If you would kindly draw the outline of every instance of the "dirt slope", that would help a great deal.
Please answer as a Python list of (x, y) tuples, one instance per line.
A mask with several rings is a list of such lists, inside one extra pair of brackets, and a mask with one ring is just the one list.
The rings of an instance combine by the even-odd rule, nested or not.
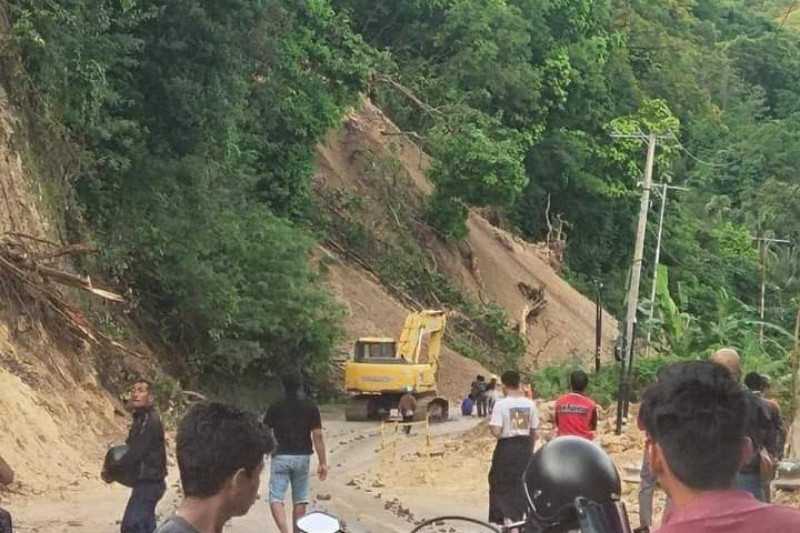
[[(527, 365), (532, 369), (549, 363), (573, 359), (586, 361), (594, 351), (595, 308), (593, 303), (565, 282), (548, 264), (543, 247), (526, 242), (494, 226), (478, 213), (473, 211), (469, 219), (469, 237), (465, 243), (447, 243), (416, 217), (415, 237), (439, 270), (478, 300), (497, 303), (505, 308), (511, 321), (518, 327), (532, 303), (525, 289), (542, 290), (547, 303), (538, 315), (528, 319), (521, 329), (527, 340)], [(425, 198), (433, 188), (424, 173), (430, 159), (412, 142), (398, 132), (396, 126), (375, 106), (365, 100), (360, 111), (351, 113), (340, 130), (332, 132), (318, 150), (315, 190), (327, 197), (358, 204), (361, 221), (371, 231), (390, 240), (398, 224), (398, 209), (421, 211)], [(605, 312), (604, 317), (603, 358), (610, 357), (617, 326), (616, 321)], [(397, 330), (393, 324), (397, 321), (380, 315), (373, 316), (371, 327), (391, 333)], [(368, 330), (358, 329), (357, 334), (366, 334)], [(359, 298), (353, 305), (364, 305)], [(445, 365), (443, 375), (451, 370)]]
[[(388, 293), (385, 288), (363, 271), (349, 264), (327, 249), (322, 249), (321, 253), (325, 258), (329, 288), (345, 310), (344, 326), (347, 340), (340, 346), (341, 358), (346, 358), (351, 352), (353, 339), (363, 336), (374, 336), (397, 337), (409, 311)], [(441, 369), (439, 376), (439, 392), (454, 401), (462, 397), (477, 374), (489, 374), (480, 364), (456, 353), (445, 346), (441, 355)]]
[[(32, 317), (20, 313), (14, 302), (0, 298), (0, 454), (16, 472), (17, 481), (10, 489), (15, 492), (34, 493), (67, 486), (85, 477), (97, 478), (98, 465), (90, 463), (88, 458), (98, 454), (112, 434), (118, 434), (124, 424), (115, 413), (117, 409), (115, 402), (102, 386), (93, 363), (93, 355), (79, 346), (54, 340)], [(42, 180), (26, 173), (23, 154), (26, 150), (24, 129), (0, 82), (0, 239), (5, 232), (17, 232), (57, 241), (55, 225), (40, 207), (45, 204)]]

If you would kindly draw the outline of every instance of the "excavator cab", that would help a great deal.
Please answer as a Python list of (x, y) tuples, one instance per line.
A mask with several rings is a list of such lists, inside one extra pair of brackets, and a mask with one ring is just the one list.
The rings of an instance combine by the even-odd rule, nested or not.
[(361, 338), (356, 341), (354, 349), (354, 360), (357, 362), (372, 362), (376, 363), (387, 362), (394, 362), (394, 360), (399, 359), (397, 355), (397, 344), (395, 340), (390, 338)]

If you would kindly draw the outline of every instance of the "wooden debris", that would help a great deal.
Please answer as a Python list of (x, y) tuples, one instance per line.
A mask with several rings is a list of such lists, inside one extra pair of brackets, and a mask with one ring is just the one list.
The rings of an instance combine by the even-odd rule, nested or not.
[(517, 286), (521, 293), (527, 300), (527, 304), (523, 307), (518, 325), (518, 332), (521, 337), (527, 337), (528, 328), (530, 324), (534, 323), (539, 315), (547, 305), (547, 301), (545, 295), (545, 287), (542, 286), (537, 289), (523, 282), (519, 282)]
[(125, 301), (121, 295), (107, 289), (95, 287), (90, 278), (67, 272), (58, 267), (57, 261), (65, 257), (96, 252), (95, 248), (85, 244), (61, 245), (35, 236), (14, 232), (0, 233), (0, 292), (2, 296), (18, 303), (29, 317), (39, 319), (78, 338), (95, 343), (103, 342), (133, 355), (140, 356), (96, 330), (78, 308), (69, 303), (60, 290), (61, 285), (85, 291), (108, 301), (121, 303)]

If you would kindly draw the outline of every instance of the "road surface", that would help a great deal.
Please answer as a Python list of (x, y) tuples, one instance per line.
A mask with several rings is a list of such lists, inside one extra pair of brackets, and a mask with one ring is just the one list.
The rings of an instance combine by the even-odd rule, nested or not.
[[(321, 483), (313, 476), (311, 494), (313, 502), (311, 508), (330, 512), (345, 521), (348, 531), (354, 533), (406, 533), (413, 528), (412, 519), (388, 505), (386, 496), (379, 494), (377, 489), (354, 486), (353, 479), (369, 470), (378, 460), (377, 448), (380, 444), (379, 424), (344, 422), (341, 409), (324, 409), (325, 438), (329, 453), (330, 472), (327, 480)], [(8, 506), (14, 517), (16, 533), (118, 533), (119, 524), (130, 490), (118, 485), (107, 486), (95, 480), (84, 480), (69, 488), (43, 495), (14, 497)], [(403, 495), (403, 502), (417, 519), (455, 512), (479, 518), (485, 516), (487, 503), (475, 505), (488, 499), (485, 494), (475, 495), (474, 501), (462, 502), (445, 499), (439, 502), (429, 496), (415, 498), (413, 494)], [(234, 533), (255, 533), (276, 532), (265, 500), (267, 479), (265, 474), (259, 499), (247, 516), (233, 519), (224, 531)], [(164, 518), (170, 514), (179, 500), (178, 492), (177, 466), (171, 465), (168, 491), (158, 508), (159, 517)], [(477, 425), (476, 418), (463, 418), (431, 426), (431, 435), (459, 434)], [(390, 492), (392, 487), (387, 487), (382, 491)], [(317, 467), (312, 463), (313, 472)]]

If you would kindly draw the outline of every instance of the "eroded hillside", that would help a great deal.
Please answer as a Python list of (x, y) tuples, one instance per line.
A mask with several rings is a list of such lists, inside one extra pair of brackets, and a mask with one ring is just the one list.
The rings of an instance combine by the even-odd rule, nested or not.
[[(468, 223), (470, 236), (462, 243), (447, 242), (423, 221), (423, 204), (432, 187), (425, 175), (428, 157), (418, 146), (402, 135), (386, 116), (370, 102), (364, 102), (362, 109), (349, 115), (341, 129), (330, 133), (325, 143), (319, 146), (315, 189), (321, 205), (337, 231), (327, 244), (327, 254), (350, 259), (347, 267), (335, 267), (332, 278), (337, 293), (348, 309), (348, 332), (353, 336), (368, 334), (395, 334), (402, 314), (396, 302), (397, 317), (378, 303), (373, 293), (359, 294), (352, 290), (342, 290), (341, 286), (368, 285), (381, 281), (396, 300), (401, 300), (404, 310), (421, 302), (414, 298), (415, 284), (398, 276), (396, 283), (386, 275), (375, 275), (376, 270), (391, 272), (382, 261), (404, 262), (412, 253), (409, 235), (424, 253), (428, 271), (439, 274), (475, 301), (499, 304), (505, 310), (509, 324), (526, 338), (526, 353), (523, 366), (533, 369), (543, 365), (570, 360), (585, 360), (594, 353), (596, 306), (560, 277), (550, 264), (549, 252), (545, 247), (529, 243), (493, 225), (478, 212), (471, 213)], [(604, 313), (603, 355), (608, 358), (616, 333), (616, 320)], [(350, 279), (342, 284), (338, 268), (347, 268)], [(445, 380), (450, 380), (451, 365), (441, 368)], [(459, 358), (453, 356), (449, 362), (454, 365)], [(492, 354), (486, 354), (486, 361), (492, 361)], [(390, 297), (383, 291), (381, 299)], [(389, 249), (393, 255), (383, 255)]]

